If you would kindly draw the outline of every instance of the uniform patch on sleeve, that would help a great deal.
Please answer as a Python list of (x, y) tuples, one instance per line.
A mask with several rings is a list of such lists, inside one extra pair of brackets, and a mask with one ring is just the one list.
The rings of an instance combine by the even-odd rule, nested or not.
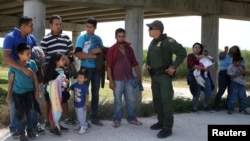
[(169, 38), (169, 42), (172, 43), (176, 41), (172, 38)]
[(160, 47), (162, 42), (160, 40), (157, 44), (157, 47)]

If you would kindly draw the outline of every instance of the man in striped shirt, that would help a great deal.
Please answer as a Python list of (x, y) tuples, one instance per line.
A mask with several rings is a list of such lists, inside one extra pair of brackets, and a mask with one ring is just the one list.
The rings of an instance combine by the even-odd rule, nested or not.
[[(66, 35), (62, 33), (62, 24), (61, 17), (58, 15), (53, 15), (49, 20), (49, 26), (51, 30), (51, 32), (43, 37), (43, 38), (40, 45), (44, 52), (46, 57), (46, 65), (47, 65), (49, 60), (53, 54), (58, 53), (64, 53), (65, 55), (65, 65), (67, 66), (71, 63), (69, 58), (70, 56), (73, 57), (72, 55), (73, 49), (73, 44), (69, 37)], [(70, 98), (70, 94), (66, 91), (62, 93), (62, 102), (63, 114), (64, 122), (67, 124), (73, 124), (73, 121), (69, 118), (68, 105), (68, 99)], [(45, 93), (45, 114), (46, 116), (47, 112), (49, 106), (48, 104), (49, 98), (48, 93)]]

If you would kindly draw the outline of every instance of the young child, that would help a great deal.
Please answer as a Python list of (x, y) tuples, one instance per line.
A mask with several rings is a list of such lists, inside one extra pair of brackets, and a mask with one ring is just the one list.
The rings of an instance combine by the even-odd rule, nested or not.
[(64, 73), (63, 67), (65, 63), (64, 56), (64, 55), (60, 53), (55, 53), (50, 59), (44, 78), (44, 82), (46, 86), (47, 91), (45, 93), (45, 100), (49, 103), (49, 107), (47, 115), (48, 117), (51, 130), (50, 131), (51, 135), (60, 136), (61, 136), (61, 132), (59, 131), (68, 131), (68, 128), (66, 128), (61, 125), (59, 125), (59, 120), (61, 116), (62, 110), (61, 99), (62, 101), (62, 91), (67, 87), (68, 83), (68, 81), (65, 76)]
[[(204, 72), (204, 77), (208, 77), (209, 76), (210, 78), (209, 73), (208, 67), (209, 67), (214, 64), (214, 58), (213, 60), (212, 56), (208, 55), (208, 51), (204, 49), (202, 52), (202, 55), (199, 56), (200, 60), (199, 58), (199, 66), (206, 68), (206, 70)], [(202, 77), (201, 75), (201, 71), (197, 69), (194, 72), (195, 80), (196, 78), (197, 83), (204, 87), (205, 87), (205, 81)], [(212, 81), (211, 78), (210, 80)]]
[(36, 100), (37, 99), (39, 98), (39, 90), (38, 81), (36, 73), (38, 71), (37, 66), (34, 60), (30, 60), (30, 47), (25, 44), (26, 43), (20, 43), (17, 48), (18, 58), (17, 62), (20, 64), (33, 71), (33, 77), (30, 77), (24, 74), (21, 70), (11, 67), (10, 66), (9, 73), (9, 81), (7, 98), (6, 99), (7, 103), (10, 103), (11, 98), (11, 94), (14, 102), (16, 114), (17, 131), (19, 140), (22, 141), (28, 141), (28, 139), (25, 135), (25, 128), (27, 132), (27, 136), (32, 139), (34, 139), (38, 136), (33, 132), (33, 124), (34, 118), (33, 120), (34, 104), (34, 95)]
[(81, 134), (82, 134), (86, 133), (88, 129), (88, 125), (86, 117), (87, 117), (87, 113), (88, 97), (89, 93), (88, 86), (84, 83), (87, 79), (88, 76), (87, 71), (84, 71), (80, 70), (77, 74), (77, 82), (73, 83), (70, 87), (71, 88), (69, 89), (74, 91), (74, 104), (77, 117), (77, 118), (80, 123), (80, 127), (81, 127), (78, 133)]
[(246, 71), (244, 69), (242, 65), (243, 58), (239, 56), (237, 56), (233, 58), (233, 61), (227, 69), (227, 73), (230, 77), (231, 78), (230, 89), (228, 96), (227, 102), (228, 114), (232, 114), (232, 113), (234, 110), (234, 105), (237, 99), (239, 100), (239, 112), (243, 112), (243, 113), (248, 115), (250, 114), (246, 109), (248, 106), (248, 99), (246, 93), (245, 84), (245, 80), (244, 76), (246, 75)]

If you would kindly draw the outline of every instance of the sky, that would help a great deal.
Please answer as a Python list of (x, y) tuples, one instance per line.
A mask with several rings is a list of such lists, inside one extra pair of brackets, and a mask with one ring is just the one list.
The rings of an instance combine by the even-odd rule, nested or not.
[[(164, 33), (173, 38), (185, 47), (190, 47), (196, 42), (201, 42), (201, 16), (186, 16), (184, 17), (158, 18), (157, 19), (162, 21), (164, 25)], [(222, 49), (226, 46), (230, 46), (237, 45), (242, 49), (250, 50), (250, 39), (249, 41), (250, 33), (250, 21), (245, 21), (228, 19), (224, 19), (220, 18), (219, 21), (219, 48)], [(115, 43), (115, 30), (118, 28), (124, 28), (125, 26), (124, 21), (119, 21), (117, 22), (108, 22), (98, 23), (97, 28), (95, 33), (101, 37), (103, 41), (104, 46), (109, 47)], [(152, 39), (148, 34), (148, 28), (145, 24), (150, 23), (155, 19), (145, 19), (143, 25), (143, 49), (147, 49), (149, 44)], [(0, 46), (2, 46), (3, 38), (0, 38)], [(65, 32), (71, 37), (71, 32)], [(46, 29), (46, 33), (50, 32)]]

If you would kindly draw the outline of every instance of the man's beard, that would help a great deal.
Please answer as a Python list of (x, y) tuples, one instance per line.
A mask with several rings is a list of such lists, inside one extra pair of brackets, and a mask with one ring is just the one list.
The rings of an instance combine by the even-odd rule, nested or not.
[(118, 41), (118, 44), (123, 45), (125, 44), (125, 41)]

